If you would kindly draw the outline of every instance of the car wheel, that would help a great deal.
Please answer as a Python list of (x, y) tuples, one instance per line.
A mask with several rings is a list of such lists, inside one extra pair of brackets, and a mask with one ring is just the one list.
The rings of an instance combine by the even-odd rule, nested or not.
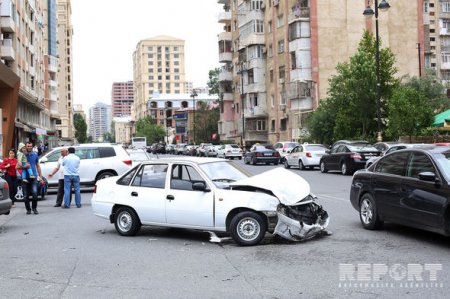
[(246, 157), (244, 157), (244, 163), (246, 164), (250, 164), (250, 162), (248, 158)]
[(299, 161), (299, 169), (301, 170), (305, 170), (305, 167), (301, 159)]
[(284, 165), (286, 169), (290, 169), (290, 166), (287, 160), (288, 159), (285, 159), (284, 164)]
[(242, 160), (242, 157), (239, 157), (239, 160)]
[(320, 169), (322, 173), (327, 173), (328, 171), (328, 169), (326, 167), (324, 162), (322, 160), (320, 163)]
[(251, 246), (256, 245), (262, 241), (265, 235), (267, 225), (262, 216), (254, 212), (249, 211), (245, 211), (237, 214), (233, 218), (230, 223), (229, 231), (234, 241), (240, 245), (245, 246)]
[(104, 171), (106, 172), (101, 172), (101, 173), (97, 175), (97, 177), (96, 181), (109, 177), (117, 175), (113, 173), (108, 171)]
[(363, 226), (366, 229), (372, 230), (380, 228), (382, 226), (383, 222), (379, 220), (377, 209), (374, 198), (368, 193), (367, 193), (362, 196), (360, 203), (360, 210), (359, 208), (360, 219)]
[(343, 175), (349, 175), (349, 173), (350, 173), (348, 168), (346, 162), (342, 162), (341, 167), (342, 176)]
[(120, 235), (125, 236), (135, 236), (140, 229), (141, 225), (139, 218), (133, 209), (128, 207), (124, 207), (118, 209), (115, 215), (115, 220), (114, 222), (116, 230)]

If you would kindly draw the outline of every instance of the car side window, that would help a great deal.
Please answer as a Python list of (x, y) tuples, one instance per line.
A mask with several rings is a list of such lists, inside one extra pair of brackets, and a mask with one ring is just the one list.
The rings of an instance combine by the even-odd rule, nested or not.
[(58, 150), (53, 153), (49, 154), (47, 157), (47, 162), (54, 162), (58, 161), (58, 160), (61, 156), (61, 152), (62, 151)]
[(158, 188), (165, 189), (165, 184), (167, 169), (167, 164), (155, 164), (153, 165), (144, 165), (135, 177), (132, 184), (134, 186), (138, 186), (152, 188)]
[(407, 176), (410, 177), (415, 178), (419, 178), (419, 173), (426, 172), (431, 172), (435, 174), (436, 174), (436, 171), (434, 166), (430, 159), (425, 154), (417, 152), (414, 152), (411, 156), (408, 165), (407, 172)]
[(330, 154), (333, 154), (338, 152), (338, 148), (341, 146), (337, 146), (333, 147), (330, 151)]
[(204, 182), (203, 178), (200, 175), (193, 167), (188, 165), (177, 164), (173, 166), (171, 176), (171, 180), (170, 185), (171, 189), (184, 190), (192, 191), (192, 184), (196, 182)]
[(113, 147), (99, 147), (98, 149), (98, 153), (96, 154), (100, 155), (95, 158), (101, 157), (103, 158), (108, 157), (112, 157), (116, 156), (116, 153)]
[(375, 167), (375, 172), (395, 175), (404, 176), (406, 171), (406, 162), (408, 158), (409, 154), (410, 153), (394, 153), (390, 155), (383, 157), (377, 164), (376, 169)]
[(120, 179), (118, 180), (117, 184), (122, 185), (129, 185), (136, 171), (134, 169), (130, 171), (124, 176)]

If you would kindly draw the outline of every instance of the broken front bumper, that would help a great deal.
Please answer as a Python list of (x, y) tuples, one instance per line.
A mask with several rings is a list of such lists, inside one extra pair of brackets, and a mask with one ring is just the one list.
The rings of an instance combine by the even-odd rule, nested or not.
[(309, 239), (324, 233), (325, 229), (329, 223), (329, 217), (327, 212), (319, 205), (313, 202), (311, 202), (293, 206), (288, 206), (280, 204), (277, 210), (278, 221), (273, 233), (291, 241), (300, 241)]

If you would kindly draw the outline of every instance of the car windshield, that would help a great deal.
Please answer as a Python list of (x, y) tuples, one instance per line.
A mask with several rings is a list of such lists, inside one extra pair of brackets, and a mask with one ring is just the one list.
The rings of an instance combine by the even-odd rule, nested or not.
[(307, 149), (305, 150), (312, 151), (324, 151), (328, 149), (324, 146), (320, 145), (309, 145), (305, 147)]
[(248, 177), (253, 176), (245, 170), (241, 168), (236, 164), (230, 161), (216, 161), (218, 162), (203, 163), (198, 166), (207, 174), (207, 175), (214, 183), (218, 188), (224, 188), (228, 187), (228, 184)]
[(293, 147), (300, 145), (297, 143), (286, 143), (284, 147), (287, 148), (295, 148)]
[(144, 161), (149, 160), (149, 156), (144, 152), (129, 152), (129, 157), (130, 155), (131, 160), (136, 161)]
[(437, 163), (441, 166), (440, 168), (442, 169), (447, 180), (448, 181), (450, 181), (450, 151), (449, 151), (438, 154), (435, 155)]
[(366, 144), (356, 144), (352, 145), (348, 145), (348, 147), (352, 152), (356, 152), (367, 151), (367, 152), (374, 151), (379, 151), (376, 148), (370, 145)]

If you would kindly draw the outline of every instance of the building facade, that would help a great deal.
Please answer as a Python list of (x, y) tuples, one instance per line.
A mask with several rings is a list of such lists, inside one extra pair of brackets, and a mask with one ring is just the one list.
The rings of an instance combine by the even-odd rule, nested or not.
[(115, 82), (112, 84), (111, 99), (112, 109), (112, 113), (113, 117), (122, 117), (131, 116), (131, 108), (134, 100), (133, 81), (129, 81), (127, 82)]
[(158, 36), (153, 38), (142, 40), (138, 43), (133, 54), (133, 70), (134, 92), (133, 114), (136, 120), (140, 119), (146, 116), (147, 104), (154, 92), (156, 91), (162, 94), (180, 94), (186, 92), (185, 67), (185, 48), (184, 50), (185, 41), (183, 40), (167, 36)]
[(93, 141), (103, 141), (103, 137), (105, 133), (111, 132), (111, 124), (112, 120), (111, 111), (111, 106), (100, 102), (99, 102), (89, 109), (89, 121), (88, 128), (89, 134), (92, 138)]
[[(221, 140), (230, 140), (250, 144), (257, 142), (272, 143), (291, 140), (301, 141), (305, 131), (304, 122), (307, 114), (316, 109), (327, 96), (328, 81), (336, 72), (337, 64), (347, 61), (356, 51), (365, 29), (375, 33), (375, 20), (366, 18), (362, 13), (369, 2), (363, 0), (321, 1), (298, 0), (218, 0), (225, 10), (219, 15), (218, 21), (224, 25), (224, 31), (218, 34), (219, 60), (222, 65), (219, 77), (220, 96), (222, 100), (221, 117), (219, 124), (219, 133)], [(419, 76), (419, 66), (423, 68), (424, 60), (423, 52), (418, 55), (417, 44), (423, 45), (424, 38), (423, 0), (399, 0), (391, 4), (391, 8), (386, 12), (379, 12), (379, 32), (382, 42), (382, 47), (389, 47), (397, 57), (396, 65), (399, 77), (408, 74), (412, 76)]]

